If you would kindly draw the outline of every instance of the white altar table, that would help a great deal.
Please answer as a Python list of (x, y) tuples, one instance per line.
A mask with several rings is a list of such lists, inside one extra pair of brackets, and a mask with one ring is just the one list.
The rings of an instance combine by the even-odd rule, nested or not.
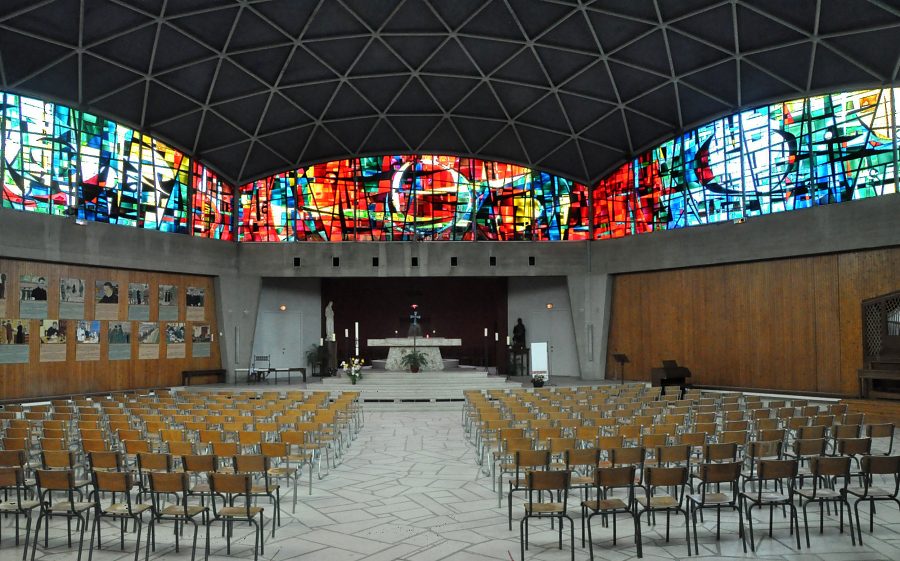
[(422, 370), (435, 371), (444, 369), (443, 360), (440, 350), (441, 347), (448, 347), (461, 346), (461, 339), (455, 339), (440, 337), (420, 337), (412, 338), (399, 338), (369, 339), (366, 344), (370, 347), (389, 347), (385, 370), (392, 371), (403, 371), (407, 369), (401, 363), (402, 357), (411, 352), (414, 348), (425, 355), (427, 364), (422, 366)]

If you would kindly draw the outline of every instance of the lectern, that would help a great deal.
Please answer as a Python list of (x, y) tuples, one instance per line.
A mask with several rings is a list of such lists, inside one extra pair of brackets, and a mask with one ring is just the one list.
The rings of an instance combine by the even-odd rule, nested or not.
[(624, 365), (630, 362), (626, 354), (617, 353), (612, 355), (614, 359), (619, 365), (619, 378), (620, 384), (624, 384)]

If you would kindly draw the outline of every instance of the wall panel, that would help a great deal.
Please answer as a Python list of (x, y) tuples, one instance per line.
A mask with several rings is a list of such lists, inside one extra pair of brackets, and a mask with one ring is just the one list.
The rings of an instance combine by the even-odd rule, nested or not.
[(882, 249), (674, 270), (617, 275), (614, 282), (607, 364), (613, 369), (612, 353), (625, 352), (633, 362), (626, 367), (626, 379), (648, 380), (650, 369), (669, 357), (692, 369), (694, 384), (854, 395), (858, 392), (856, 370), (862, 366), (861, 337), (861, 300), (900, 289), (900, 247)]
[[(0, 259), (0, 272), (7, 277), (5, 318), (19, 318), (19, 280), (21, 275), (38, 275), (47, 278), (48, 306), (48, 319), (59, 318), (59, 278), (80, 278), (85, 280), (85, 319), (95, 318), (94, 287), (96, 281), (112, 280), (119, 283), (118, 321), (128, 321), (128, 282), (148, 283), (150, 287), (150, 321), (158, 322), (158, 287), (161, 283), (178, 285), (179, 322), (185, 323), (186, 359), (166, 359), (166, 344), (164, 338), (160, 343), (160, 358), (156, 360), (138, 360), (137, 323), (132, 321), (131, 360), (108, 361), (108, 321), (101, 321), (100, 342), (100, 361), (76, 361), (75, 320), (70, 320), (67, 339), (67, 360), (63, 362), (40, 362), (40, 320), (30, 320), (29, 359), (28, 364), (0, 364), (0, 400), (174, 385), (181, 384), (181, 370), (220, 368), (214, 277), (115, 269), (8, 259)], [(187, 286), (205, 288), (205, 321), (209, 325), (214, 337), (209, 358), (192, 358), (191, 323), (185, 320), (185, 291)]]

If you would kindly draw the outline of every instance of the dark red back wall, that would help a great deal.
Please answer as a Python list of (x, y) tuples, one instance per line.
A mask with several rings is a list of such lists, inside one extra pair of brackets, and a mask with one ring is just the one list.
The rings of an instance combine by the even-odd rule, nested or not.
[[(412, 304), (418, 304), (423, 330), (429, 334), (436, 330), (436, 336), (462, 339), (462, 347), (448, 347), (441, 350), (445, 358), (459, 358), (463, 364), (483, 364), (487, 345), (488, 364), (506, 368), (505, 339), (507, 332), (507, 282), (505, 278), (454, 277), (450, 278), (349, 278), (322, 280), (322, 329), (324, 334), (324, 308), (329, 301), (333, 301), (339, 360), (351, 355), (355, 321), (360, 323), (360, 355), (366, 359), (382, 359), (387, 357), (387, 348), (368, 348), (366, 343), (369, 338), (405, 337), (409, 326), (409, 316)], [(499, 343), (494, 343), (494, 332), (499, 333)], [(484, 328), (490, 330), (486, 346)], [(350, 336), (348, 341), (343, 336), (345, 328)]]

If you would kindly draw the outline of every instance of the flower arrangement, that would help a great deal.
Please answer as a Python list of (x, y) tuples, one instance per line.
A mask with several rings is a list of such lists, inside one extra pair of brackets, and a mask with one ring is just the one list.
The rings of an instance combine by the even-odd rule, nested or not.
[(344, 374), (350, 378), (353, 384), (356, 384), (362, 377), (362, 373), (361, 371), (364, 363), (364, 359), (357, 357), (352, 357), (348, 361), (344, 361), (340, 364)]
[(541, 373), (532, 375), (532, 381), (533, 387), (543, 387), (547, 379), (545, 375)]

